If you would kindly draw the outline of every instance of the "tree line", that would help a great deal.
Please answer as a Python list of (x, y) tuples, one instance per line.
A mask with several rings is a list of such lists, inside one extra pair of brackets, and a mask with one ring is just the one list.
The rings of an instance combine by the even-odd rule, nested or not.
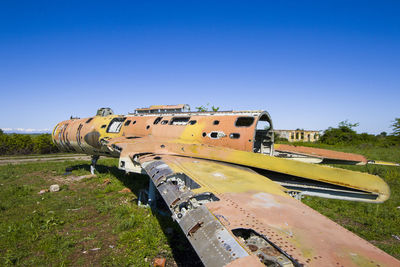
[[(378, 135), (376, 135), (365, 133), (358, 133), (353, 129), (360, 124), (346, 121), (341, 121), (337, 127), (330, 127), (324, 131), (318, 142), (323, 144), (344, 146), (342, 145), (355, 145), (366, 144), (383, 147), (397, 146), (400, 145), (400, 118), (396, 118), (391, 126), (394, 131), (390, 134), (383, 132)], [(11, 155), (34, 154), (46, 154), (59, 152), (58, 148), (53, 144), (51, 134), (30, 135), (24, 134), (4, 134), (0, 128), (0, 155)]]
[(359, 125), (359, 123), (350, 123), (348, 120), (340, 122), (337, 127), (330, 127), (324, 131), (321, 137), (317, 142), (330, 145), (358, 145), (365, 144), (382, 147), (389, 147), (393, 146), (400, 145), (400, 118), (396, 118), (391, 126), (393, 130), (391, 134), (384, 132), (379, 133), (381, 134), (376, 135), (365, 133), (358, 133), (353, 129)]
[(52, 141), (52, 138), (50, 134), (31, 135), (23, 134), (5, 134), (0, 128), (0, 155), (14, 155), (37, 154), (46, 154), (59, 152), (58, 148), (54, 144)]

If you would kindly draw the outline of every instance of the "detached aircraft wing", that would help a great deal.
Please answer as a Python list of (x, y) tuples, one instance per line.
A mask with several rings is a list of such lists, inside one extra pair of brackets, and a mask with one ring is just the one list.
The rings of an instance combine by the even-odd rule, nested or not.
[(343, 152), (335, 151), (331, 150), (312, 147), (299, 146), (284, 144), (275, 144), (274, 148), (275, 150), (274, 155), (278, 157), (290, 159), (304, 162), (313, 163), (345, 164), (354, 165), (361, 165), (372, 164), (390, 166), (400, 166), (399, 162), (397, 163), (375, 160), (368, 160), (365, 156), (358, 154)]
[(218, 148), (197, 144), (185, 144), (148, 137), (131, 139), (121, 137), (110, 140), (109, 147), (121, 151), (120, 162), (128, 172), (130, 166), (139, 164), (149, 176), (171, 212), (202, 261), (207, 266), (264, 266), (303, 266), (397, 266), (399, 261), (290, 196), (298, 190), (284, 186), (260, 170), (268, 169), (271, 176), (297, 177), (318, 185), (325, 184), (324, 190), (368, 202), (381, 202), (389, 197), (389, 188), (379, 177), (367, 174), (300, 162), (225, 148)]

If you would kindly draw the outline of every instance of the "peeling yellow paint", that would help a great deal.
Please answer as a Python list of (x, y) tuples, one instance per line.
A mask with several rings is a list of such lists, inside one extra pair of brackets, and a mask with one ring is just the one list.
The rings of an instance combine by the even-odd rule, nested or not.
[(179, 145), (185, 147), (184, 151), (178, 148), (177, 143), (168, 147), (169, 151), (180, 155), (191, 156), (201, 158), (227, 162), (247, 166), (259, 168), (286, 174), (328, 183), (352, 188), (362, 190), (369, 192), (374, 192), (379, 194), (378, 198), (372, 202), (382, 202), (388, 199), (390, 195), (390, 190), (388, 186), (380, 177), (366, 173), (357, 172), (344, 169), (335, 168), (328, 166), (318, 165), (289, 160), (251, 152), (242, 151), (219, 147), (212, 147), (194, 144), (188, 145)]
[(235, 167), (231, 165), (195, 159), (189, 159), (169, 157), (171, 158), (163, 158), (175, 172), (182, 172), (190, 174), (191, 178), (201, 185), (201, 188), (192, 190), (196, 193), (207, 192), (219, 193), (234, 192), (267, 192), (287, 197), (291, 197), (284, 192), (286, 189), (265, 177), (258, 174), (248, 169)]

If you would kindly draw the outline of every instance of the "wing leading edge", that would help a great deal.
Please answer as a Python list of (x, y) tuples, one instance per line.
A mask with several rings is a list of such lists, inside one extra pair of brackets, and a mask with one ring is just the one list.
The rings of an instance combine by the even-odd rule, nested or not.
[(388, 199), (390, 195), (390, 190), (387, 184), (380, 178), (374, 175), (337, 168), (312, 164), (260, 154), (220, 147), (216, 147), (200, 144), (187, 144), (179, 142), (172, 142), (145, 137), (136, 139), (116, 138), (110, 143), (109, 147), (118, 147), (121, 158), (129, 158), (129, 155), (138, 155), (146, 153), (152, 153), (162, 155), (177, 155), (211, 160), (249, 167), (254, 169), (295, 192), (303, 192), (309, 195), (315, 195), (323, 197), (336, 198), (368, 202), (380, 203)]

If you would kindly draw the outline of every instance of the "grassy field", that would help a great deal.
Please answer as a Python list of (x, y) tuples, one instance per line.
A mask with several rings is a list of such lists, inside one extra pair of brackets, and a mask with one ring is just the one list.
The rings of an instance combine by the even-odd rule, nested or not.
[(45, 158), (62, 157), (66, 157), (81, 156), (84, 154), (66, 153), (54, 153), (50, 154), (37, 154), (19, 155), (0, 155), (0, 160), (13, 159), (21, 159), (40, 158)]
[[(331, 200), (314, 197), (304, 197), (303, 202), (333, 220), (400, 260), (400, 241), (396, 237), (400, 237), (400, 167), (374, 165), (356, 166), (342, 165), (331, 165), (356, 171), (367, 172), (381, 177), (387, 182), (391, 190), (391, 196), (389, 200), (380, 204), (371, 204), (338, 200)], [(400, 147), (393, 147), (387, 148), (368, 145), (348, 146), (333, 146), (322, 144), (298, 142), (300, 143), (290, 143), (293, 145), (307, 146), (335, 150), (344, 152), (361, 154), (365, 156), (370, 160), (379, 160), (400, 163)]]
[[(98, 169), (99, 174), (95, 177), (79, 180), (80, 176), (89, 174), (89, 161), (47, 162), (0, 166), (0, 266), (15, 265), (38, 266), (42, 265), (61, 266), (130, 266), (149, 266), (155, 257), (167, 257), (167, 266), (186, 265), (199, 265), (199, 260), (175, 223), (167, 216), (152, 213), (150, 209), (137, 207), (137, 198), (139, 190), (147, 187), (148, 180), (145, 176), (131, 174), (127, 175), (116, 168), (118, 162), (114, 159), (100, 159)], [(307, 197), (302, 201), (400, 260), (400, 241), (394, 237), (400, 235), (400, 168), (379, 166), (339, 166), (345, 168), (372, 173), (380, 176), (391, 186), (391, 199), (382, 204), (369, 204)], [(394, 161), (400, 162), (400, 149), (380, 149), (355, 147), (350, 151), (364, 154), (370, 159)], [(58, 192), (50, 192), (39, 195), (41, 189), (49, 188), (50, 184), (59, 184), (62, 189)], [(130, 188), (133, 193), (121, 193), (122, 188)], [(72, 174), (65, 174), (65, 168), (72, 168)], [(352, 148), (335, 148), (346, 152)]]
[[(156, 256), (167, 258), (168, 266), (185, 265), (190, 262), (198, 262), (199, 260), (182, 234), (179, 228), (169, 217), (153, 214), (150, 209), (138, 207), (137, 202), (138, 190), (147, 187), (147, 178), (141, 175), (125, 174), (116, 168), (117, 160), (111, 159), (100, 159), (98, 169), (100, 174), (95, 177), (76, 181), (77, 177), (90, 174), (88, 162), (78, 161), (27, 164), (0, 166), (0, 265), (57, 266), (149, 266)], [(58, 192), (49, 192), (41, 195), (37, 193), (42, 189), (48, 188), (52, 184), (59, 184), (62, 189)], [(119, 193), (125, 187), (132, 189), (132, 193)], [(72, 174), (64, 175), (66, 167), (73, 168)]]
[[(400, 167), (372, 165), (360, 166), (336, 165), (334, 166), (357, 171), (366, 172), (382, 177), (388, 184), (391, 191), (391, 196), (389, 200), (380, 204), (369, 204), (365, 203), (323, 199), (315, 197), (306, 197), (303, 202), (353, 232), (400, 260), (400, 240), (396, 239), (400, 237)], [(346, 152), (359, 153), (371, 160), (381, 160), (400, 163), (400, 147), (387, 148), (366, 146), (342, 147), (336, 147), (324, 145), (312, 144), (307, 144), (311, 146), (323, 148)]]

